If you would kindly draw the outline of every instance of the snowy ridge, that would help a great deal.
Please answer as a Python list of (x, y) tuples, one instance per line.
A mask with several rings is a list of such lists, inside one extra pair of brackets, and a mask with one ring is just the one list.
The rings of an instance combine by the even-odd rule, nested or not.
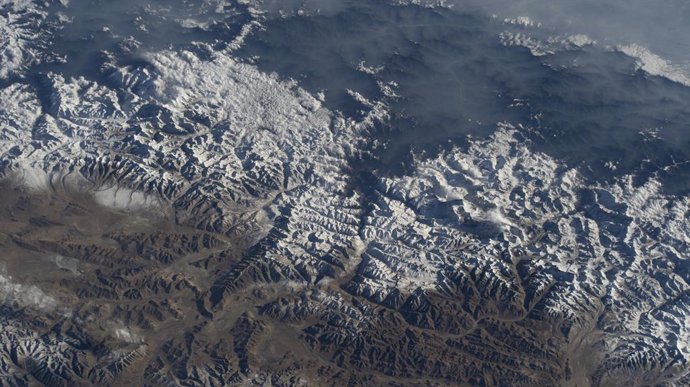
[[(477, 329), (477, 322), (488, 317), (510, 320), (543, 320), (558, 327), (574, 345), (583, 337), (601, 356), (602, 364), (591, 364), (595, 384), (641, 380), (658, 383), (688, 374), (685, 333), (687, 272), (678, 266), (687, 261), (689, 216), (688, 198), (665, 197), (654, 180), (636, 188), (629, 177), (610, 187), (586, 187), (573, 169), (565, 169), (547, 156), (530, 152), (519, 140), (519, 131), (507, 125), (486, 141), (476, 141), (466, 151), (456, 150), (420, 164), (412, 176), (382, 182), (382, 194), (364, 232), (365, 241), (369, 241), (354, 281), (345, 287), (353, 293), (401, 311), (414, 325), (457, 333)], [(452, 296), (435, 307), (433, 300), (422, 315), (410, 313), (406, 306), (414, 296), (430, 292)], [(587, 348), (574, 348), (560, 355), (574, 362)], [(479, 298), (450, 309), (446, 303), (453, 299), (463, 300), (470, 293)], [(448, 326), (446, 321), (458, 320), (457, 310), (463, 310), (466, 316)], [(455, 294), (459, 278), (462, 291)], [(639, 355), (630, 359), (632, 347)]]
[(524, 47), (530, 50), (531, 54), (538, 57), (549, 55), (562, 51), (582, 49), (588, 46), (598, 46), (610, 51), (623, 53), (635, 61), (637, 69), (653, 76), (659, 76), (686, 86), (690, 86), (690, 79), (682, 66), (673, 64), (651, 51), (647, 48), (638, 44), (608, 45), (602, 44), (583, 33), (573, 34), (557, 34), (547, 29), (543, 29), (540, 23), (536, 23), (530, 19), (525, 17), (507, 18), (503, 22), (508, 28), (499, 35), (503, 44), (510, 47), (515, 46)]
[(4, 80), (13, 75), (20, 73), (30, 65), (40, 61), (42, 54), (42, 49), (46, 47), (47, 33), (45, 23), (47, 13), (37, 2), (2, 0), (0, 4), (0, 64), (0, 81)]
[[(157, 194), (182, 209), (180, 217), (205, 218), (194, 215), (211, 205), (225, 209), (214, 219), (207, 219), (208, 227), (223, 227), (227, 230), (234, 222), (228, 213), (242, 209), (249, 211), (262, 207), (280, 192), (320, 179), (325, 182), (334, 180), (352, 143), (335, 139), (348, 133), (353, 125), (321, 108), (318, 100), (295, 88), (220, 54), (213, 61), (203, 62), (190, 52), (178, 54), (163, 53), (151, 58), (157, 73), (144, 70), (130, 76), (123, 68), (112, 74), (121, 78), (126, 90), (118, 92), (84, 79), (67, 80), (57, 75), (49, 75), (49, 85), (52, 89), (50, 114), (42, 114), (38, 99), (29, 86), (14, 85), (1, 91), (6, 95), (5, 113), (3, 162), (11, 169), (53, 171), (51, 175), (77, 172), (95, 185), (117, 183), (135, 191)], [(225, 193), (215, 192), (222, 187)]]

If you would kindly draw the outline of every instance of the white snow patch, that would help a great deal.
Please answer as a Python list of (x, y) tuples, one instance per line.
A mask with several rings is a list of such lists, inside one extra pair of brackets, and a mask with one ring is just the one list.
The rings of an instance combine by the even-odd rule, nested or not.
[(527, 27), (540, 27), (542, 23), (535, 23), (533, 20), (526, 16), (518, 16), (520, 17), (509, 18), (505, 18), (504, 21), (505, 24), (516, 25)]
[(628, 45), (622, 45), (617, 47), (617, 50), (631, 57), (636, 59), (638, 68), (650, 74), (667, 78), (675, 82), (688, 86), (690, 86), (690, 78), (683, 73), (682, 69), (671, 64), (659, 56), (653, 53), (648, 49), (642, 46), (635, 44), (630, 44)]
[(127, 327), (119, 327), (114, 329), (114, 333), (116, 338), (120, 340), (124, 341), (128, 343), (142, 343), (143, 339), (141, 336), (134, 333)]
[(385, 66), (368, 66), (364, 60), (361, 60), (357, 66), (357, 70), (364, 73), (371, 75), (373, 75), (377, 74), (383, 70)]

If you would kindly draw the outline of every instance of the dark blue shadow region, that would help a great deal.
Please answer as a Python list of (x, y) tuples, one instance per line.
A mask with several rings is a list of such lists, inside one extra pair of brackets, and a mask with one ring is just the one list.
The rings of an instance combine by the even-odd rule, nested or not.
[[(380, 2), (357, 2), (347, 10), (328, 16), (291, 17), (266, 21), (264, 30), (251, 37), (238, 54), (253, 61), (261, 69), (295, 79), (310, 92), (325, 92), (327, 106), (349, 116), (357, 116), (364, 107), (348, 95), (347, 89), (353, 90), (370, 99), (385, 99), (391, 107), (392, 120), (371, 135), (386, 142), (386, 148), (377, 149), (372, 162), (381, 174), (399, 174), (410, 170), (411, 150), (431, 156), (451, 144), (461, 143), (469, 136), (488, 136), (501, 120), (523, 125), (525, 135), (535, 150), (544, 152), (580, 169), (585, 176), (596, 181), (606, 181), (625, 174), (634, 174), (641, 182), (653, 175), (663, 180), (668, 193), (690, 193), (689, 167), (690, 153), (690, 88), (637, 70), (632, 59), (622, 54), (589, 47), (536, 58), (524, 47), (504, 47), (497, 34), (506, 28), (485, 15), (459, 13), (446, 9), (430, 9), (414, 6), (393, 6)], [(384, 98), (376, 82), (396, 82), (399, 98)], [(376, 75), (356, 70), (362, 60), (370, 68), (383, 67)], [(511, 106), (515, 98), (524, 101), (522, 106)]]
[[(221, 9), (214, 9), (211, 2), (176, 0), (153, 0), (144, 2), (133, 0), (70, 0), (66, 6), (55, 0), (49, 8), (51, 31), (49, 50), (56, 57), (64, 60), (50, 60), (29, 70), (34, 74), (54, 72), (70, 77), (81, 77), (107, 84), (107, 71), (103, 69), (106, 63), (136, 67), (148, 65), (142, 54), (167, 49), (187, 49), (203, 55), (204, 47), (200, 48), (197, 43), (208, 43), (214, 49), (222, 49), (240, 33), (242, 26), (251, 19), (245, 7), (240, 5), (226, 6)], [(184, 19), (197, 21), (198, 25), (189, 24), (183, 27)]]

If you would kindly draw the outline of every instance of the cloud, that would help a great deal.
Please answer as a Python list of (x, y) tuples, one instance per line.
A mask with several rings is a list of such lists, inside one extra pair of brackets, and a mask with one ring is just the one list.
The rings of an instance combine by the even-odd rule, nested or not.
[(106, 207), (118, 210), (138, 210), (153, 209), (160, 206), (158, 199), (154, 196), (122, 187), (114, 186), (101, 188), (94, 191), (94, 197), (97, 203), (105, 207)]
[(128, 343), (139, 343), (143, 342), (142, 337), (132, 332), (129, 328), (125, 327), (119, 327), (113, 330), (116, 338), (120, 340), (124, 341)]
[[(481, 9), (488, 14), (511, 20), (529, 20), (531, 25), (542, 26), (557, 35), (585, 34), (593, 39), (613, 48), (622, 47), (638, 47), (634, 50), (629, 49), (621, 51), (636, 58), (640, 57), (640, 47), (644, 47), (646, 59), (650, 54), (662, 59), (675, 69), (671, 79), (678, 82), (679, 72), (687, 77), (690, 72), (690, 51), (688, 43), (677, 37), (690, 35), (690, 25), (686, 22), (690, 15), (690, 3), (683, 0), (670, 0), (651, 3), (645, 0), (556, 0), (547, 2), (532, 0), (504, 0), (500, 1), (460, 0), (451, 0), (447, 3), (460, 11)], [(643, 67), (644, 70), (657, 75), (669, 76), (668, 70), (662, 73), (652, 72)]]
[(48, 295), (35, 285), (27, 285), (14, 282), (11, 276), (0, 269), (0, 304), (17, 305), (20, 307), (27, 307), (44, 312), (50, 312), (55, 310), (58, 306), (58, 301), (54, 298)]

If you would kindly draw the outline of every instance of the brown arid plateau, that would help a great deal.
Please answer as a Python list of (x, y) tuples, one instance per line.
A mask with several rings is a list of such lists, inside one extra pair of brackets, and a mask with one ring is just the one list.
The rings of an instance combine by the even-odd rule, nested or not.
[[(305, 286), (289, 282), (236, 288), (215, 305), (211, 302), (215, 278), (225, 276), (226, 269), (237, 265), (246, 246), (228, 236), (176, 225), (159, 211), (140, 211), (135, 214), (102, 206), (89, 195), (62, 188), (48, 192), (37, 192), (6, 180), (1, 187), (2, 214), (0, 252), (5, 258), (1, 286), (18, 288), (8, 307), (18, 310), (4, 318), (4, 338), (17, 347), (2, 355), (14, 368), (12, 373), (46, 385), (167, 385), (189, 379), (205, 383), (203, 373), (220, 376), (231, 384), (318, 385), (362, 384), (366, 383), (398, 385), (396, 375), (405, 377), (404, 385), (447, 385), (447, 379), (415, 376), (430, 358), (452, 370), (453, 362), (464, 361), (459, 350), (437, 351), (449, 342), (462, 347), (473, 345), (458, 335), (437, 335), (409, 325), (397, 314), (342, 294), (336, 286)], [(361, 358), (362, 351), (379, 355), (374, 363)], [(355, 338), (340, 330), (347, 327), (362, 330)], [(49, 345), (65, 360), (56, 362), (47, 349)], [(270, 266), (257, 271), (256, 277), (269, 273)], [(353, 362), (352, 371), (346, 372), (345, 362)], [(501, 330), (498, 320), (487, 325)], [(317, 305), (332, 297), (331, 305)], [(38, 346), (27, 343), (40, 337)], [(73, 259), (73, 267), (62, 263)]]

